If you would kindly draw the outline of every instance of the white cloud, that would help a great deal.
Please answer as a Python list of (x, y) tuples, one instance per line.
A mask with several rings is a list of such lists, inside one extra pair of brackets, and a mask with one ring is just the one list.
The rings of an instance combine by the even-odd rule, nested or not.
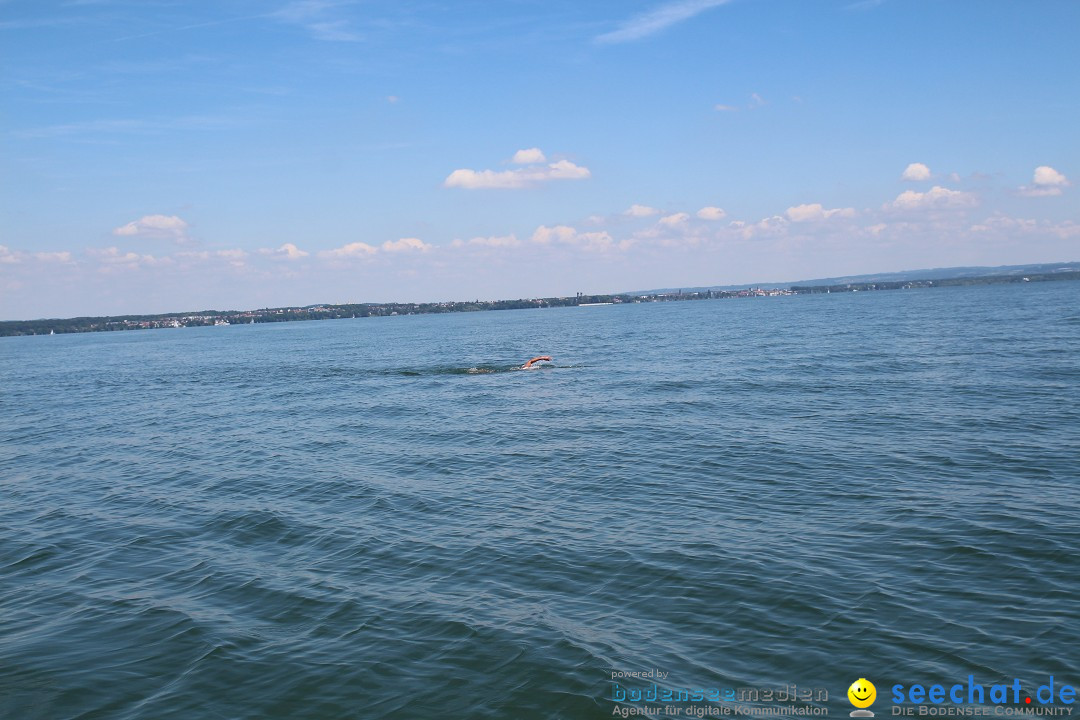
[(1020, 194), (1031, 197), (1048, 196), (1054, 196), (1061, 195), (1064, 187), (1071, 185), (1065, 175), (1049, 166), (1040, 166), (1035, 169), (1033, 176), (1033, 185), (1019, 188)]
[(1060, 186), (1070, 184), (1065, 175), (1048, 166), (1040, 166), (1035, 169), (1033, 177), (1033, 182), (1037, 185)]
[(653, 207), (637, 204), (633, 204), (623, 213), (626, 215), (632, 217), (647, 217), (655, 215), (661, 212), (659, 209)]
[(571, 226), (559, 225), (553, 227), (541, 226), (535, 231), (531, 239), (533, 243), (544, 245), (560, 244), (576, 246), (588, 250), (626, 249), (631, 245), (630, 241), (625, 240), (616, 242), (607, 231), (581, 233)]
[(588, 250), (626, 249), (630, 245), (629, 241), (616, 242), (608, 232), (604, 231), (594, 232), (578, 233), (576, 240), (578, 245)]
[(124, 252), (113, 246), (102, 249), (92, 248), (87, 250), (87, 254), (97, 259), (105, 266), (115, 266), (125, 268), (135, 268), (141, 265), (165, 265), (170, 264), (174, 261), (170, 257), (158, 258), (149, 254), (143, 255), (133, 252)]
[(418, 238), (409, 237), (396, 240), (383, 242), (380, 246), (375, 246), (362, 242), (350, 243), (338, 248), (319, 252), (318, 257), (326, 259), (336, 259), (365, 258), (373, 256), (380, 252), (389, 253), (414, 252), (427, 252), (433, 249), (432, 245), (424, 242)]
[(977, 198), (973, 193), (949, 189), (939, 186), (934, 186), (929, 191), (922, 193), (909, 190), (902, 193), (891, 203), (885, 205), (886, 209), (903, 210), (946, 209), (971, 207), (977, 205)]
[(750, 109), (754, 109), (763, 106), (767, 104), (765, 100), (756, 92), (751, 94), (751, 102), (749, 106)]
[(764, 218), (753, 226), (761, 230), (776, 230), (786, 228), (789, 222), (784, 217), (775, 215), (767, 218)]
[(928, 166), (922, 163), (915, 162), (908, 165), (902, 173), (901, 178), (906, 181), (924, 181), (930, 179), (931, 172)]
[(363, 257), (369, 257), (377, 252), (377, 248), (362, 242), (354, 242), (335, 249), (319, 252), (318, 256), (324, 258), (337, 259), (341, 259)]
[(533, 243), (545, 244), (549, 244), (553, 242), (558, 242), (567, 243), (572, 242), (577, 233), (575, 228), (563, 225), (552, 227), (540, 226), (534, 233), (531, 239)]
[[(175, 259), (186, 260), (200, 260), (204, 261), (216, 258), (221, 258), (229, 261), (229, 264), (239, 267), (244, 265), (244, 260), (250, 255), (247, 251), (240, 249), (228, 249), (210, 252), (206, 250), (177, 252), (170, 257)], [(268, 249), (258, 251), (262, 254), (273, 254), (280, 251)]]
[(677, 0), (673, 2), (668, 2), (652, 10), (635, 16), (625, 21), (615, 30), (598, 36), (596, 42), (604, 44), (612, 44), (633, 41), (646, 37), (677, 23), (687, 20), (711, 8), (725, 4), (731, 0)]
[(468, 240), (455, 239), (451, 244), (454, 247), (478, 246), (487, 247), (515, 247), (521, 244), (514, 234), (503, 236), (475, 237)]
[(156, 214), (146, 216), (116, 228), (112, 231), (112, 235), (121, 236), (165, 237), (181, 242), (187, 239), (188, 223), (179, 217)]
[(284, 243), (279, 248), (273, 249), (264, 248), (259, 250), (260, 254), (266, 255), (275, 259), (292, 261), (301, 259), (308, 256), (309, 253), (300, 249), (293, 243)]
[(842, 218), (850, 218), (855, 216), (855, 210), (852, 208), (844, 208), (826, 209), (819, 203), (803, 204), (797, 206), (789, 207), (786, 212), (787, 218), (793, 222), (800, 222), (821, 221), (835, 217)]
[[(638, 231), (632, 235), (635, 240), (648, 243), (652, 242), (667, 247), (695, 246), (715, 238), (717, 230), (706, 226), (706, 224), (692, 222), (692, 215), (685, 212), (676, 212), (660, 218), (654, 225)], [(698, 211), (698, 216), (703, 219), (719, 220), (727, 215), (721, 208), (708, 207)], [(704, 216), (700, 215), (704, 210)]]
[(1033, 219), (1013, 218), (1000, 213), (996, 213), (979, 223), (971, 226), (970, 231), (978, 233), (984, 233), (996, 231), (1023, 232), (1029, 232), (1037, 229), (1038, 223)]
[(566, 160), (561, 160), (544, 166), (536, 166), (504, 171), (460, 169), (453, 171), (444, 182), (444, 186), (468, 189), (517, 189), (529, 187), (545, 182), (559, 180), (574, 180), (590, 178), (591, 174), (587, 168)]
[(1063, 191), (1061, 187), (1053, 186), (1023, 186), (1018, 189), (1019, 194), (1026, 197), (1040, 197), (1057, 196), (1061, 195)]
[(716, 111), (725, 112), (735, 112), (739, 110), (739, 107), (723, 104), (717, 104), (713, 107)]
[(550, 164), (542, 179), (546, 180), (551, 179), (584, 179), (590, 177), (591, 173), (586, 167), (576, 165), (572, 162), (566, 160), (562, 160)]
[(546, 158), (543, 152), (538, 148), (533, 148), (517, 150), (511, 161), (515, 164), (533, 164), (546, 162)]
[(970, 230), (974, 233), (996, 235), (1012, 240), (1019, 235), (1039, 235), (1050, 236), (1065, 240), (1080, 237), (1080, 225), (1069, 220), (1059, 223), (1053, 223), (1047, 220), (1039, 221), (1033, 219), (1013, 218), (997, 211), (995, 214), (979, 223), (971, 226)]
[[(228, 249), (214, 252), (215, 256), (227, 260), (229, 264), (234, 267), (244, 267), (248, 253), (241, 249)], [(303, 254), (305, 257), (308, 253), (304, 252)]]
[(72, 254), (67, 251), (60, 251), (58, 252), (40, 252), (34, 253), (34, 257), (38, 260), (44, 262), (51, 262), (68, 263), (73, 261)]
[(668, 227), (675, 227), (684, 225), (689, 219), (689, 214), (680, 212), (670, 215), (664, 217), (659, 220), (659, 223)]
[(696, 215), (699, 219), (713, 221), (723, 219), (727, 214), (724, 210), (718, 207), (708, 206), (697, 211)]
[(381, 249), (386, 252), (409, 252), (414, 251), (427, 252), (433, 247), (429, 244), (425, 243), (417, 238), (402, 238), (395, 241), (386, 241), (381, 245)]
[(749, 224), (740, 221), (732, 222), (731, 225), (732, 229), (737, 229), (743, 238), (748, 239), (755, 237), (773, 237), (786, 234), (790, 225), (789, 221), (786, 217), (775, 215), (770, 217), (764, 218), (757, 223)]
[(21, 262), (22, 254), (18, 252), (10, 250), (7, 246), (0, 245), (0, 263), (5, 264), (13, 264)]
[(400, 101), (400, 97), (395, 95), (390, 95), (385, 98), (389, 104), (396, 104)]

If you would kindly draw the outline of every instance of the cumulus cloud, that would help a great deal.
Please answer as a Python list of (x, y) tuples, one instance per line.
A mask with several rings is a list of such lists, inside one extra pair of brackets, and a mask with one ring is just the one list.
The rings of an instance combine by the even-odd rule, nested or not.
[(902, 193), (891, 203), (886, 204), (885, 209), (902, 210), (950, 209), (972, 207), (977, 204), (977, 198), (973, 193), (949, 189), (939, 186), (934, 186), (929, 191), (922, 193), (909, 190)]
[(854, 208), (844, 208), (826, 209), (819, 203), (803, 204), (797, 206), (789, 207), (786, 212), (786, 217), (793, 222), (802, 222), (821, 221), (836, 217), (839, 218), (850, 218), (855, 216), (855, 212)]
[(6, 246), (0, 244), (0, 264), (14, 264), (22, 261), (22, 254), (11, 250)]
[(554, 242), (571, 243), (578, 233), (574, 227), (562, 225), (552, 227), (542, 226), (538, 227), (531, 238), (532, 242), (542, 244), (549, 244)]
[(145, 237), (170, 238), (180, 242), (187, 240), (188, 223), (179, 217), (156, 214), (148, 215), (113, 229), (112, 234), (118, 236), (140, 236)]
[(1040, 166), (1035, 169), (1033, 176), (1032, 186), (1020, 187), (1020, 194), (1031, 197), (1048, 196), (1054, 196), (1062, 194), (1064, 188), (1071, 184), (1064, 174), (1049, 166)]
[(1035, 169), (1033, 177), (1033, 182), (1038, 185), (1060, 186), (1069, 184), (1065, 175), (1048, 166), (1040, 166)]
[(514, 234), (503, 236), (475, 237), (468, 240), (455, 239), (450, 245), (457, 248), (469, 246), (492, 247), (515, 247), (521, 244)]
[(386, 252), (410, 252), (414, 251), (425, 252), (429, 251), (433, 247), (429, 244), (425, 243), (417, 238), (402, 238), (395, 241), (386, 241), (381, 245), (381, 249)]
[(664, 217), (659, 220), (659, 224), (669, 227), (675, 227), (683, 225), (689, 220), (689, 214), (680, 212), (670, 215)]
[(87, 250), (87, 254), (96, 259), (105, 266), (125, 268), (134, 268), (144, 265), (150, 266), (170, 264), (174, 261), (170, 257), (158, 258), (152, 255), (132, 252), (124, 252), (113, 246), (104, 249), (92, 248)]
[(537, 165), (506, 171), (459, 169), (452, 172), (444, 181), (444, 186), (468, 189), (518, 189), (530, 187), (546, 182), (560, 180), (577, 180), (589, 178), (591, 174), (589, 169), (567, 160), (561, 160), (543, 166)]
[(375, 246), (362, 242), (350, 243), (338, 248), (318, 252), (318, 256), (325, 259), (340, 260), (362, 258), (369, 258), (379, 253), (427, 252), (434, 247), (417, 238), (402, 238), (397, 240), (384, 242), (379, 246)]
[(271, 257), (275, 259), (291, 261), (298, 260), (308, 256), (309, 253), (300, 249), (293, 243), (285, 243), (275, 249), (264, 248), (259, 250), (259, 253)]
[(924, 181), (930, 179), (932, 173), (926, 164), (916, 162), (908, 165), (901, 175), (901, 179), (907, 181)]
[(786, 235), (790, 228), (791, 223), (785, 216), (773, 215), (754, 223), (743, 221), (731, 221), (728, 226), (729, 231), (746, 240), (761, 237), (777, 237)]
[(648, 206), (637, 204), (633, 204), (623, 213), (626, 215), (632, 217), (647, 217), (655, 215), (661, 212), (659, 209)]
[(699, 219), (713, 221), (723, 219), (727, 214), (724, 210), (718, 207), (708, 206), (697, 211), (696, 215)]
[(354, 242), (335, 249), (318, 252), (318, 257), (333, 259), (343, 259), (369, 257), (378, 252), (377, 248), (366, 243), (360, 242)]
[(995, 213), (979, 223), (973, 225), (969, 228), (973, 233), (986, 234), (996, 234), (1011, 239), (1019, 235), (1042, 235), (1055, 237), (1064, 240), (1080, 237), (1080, 226), (1070, 220), (1058, 223), (1051, 222), (1046, 220), (1038, 221), (1034, 219), (1014, 218), (999, 212)]
[(546, 158), (543, 152), (538, 148), (533, 148), (517, 150), (511, 161), (515, 164), (533, 164), (546, 162)]
[(975, 224), (970, 227), (970, 231), (978, 233), (985, 233), (1002, 230), (1012, 232), (1030, 232), (1038, 228), (1038, 224), (1034, 219), (1013, 218), (998, 212), (987, 218), (980, 223)]
[[(717, 229), (706, 227), (705, 223), (693, 222), (693, 216), (686, 212), (675, 212), (659, 218), (656, 223), (646, 228), (634, 232), (633, 239), (647, 243), (653, 242), (666, 247), (691, 246), (700, 244), (716, 238)], [(699, 218), (709, 220), (718, 220), (727, 215), (721, 208), (708, 207), (697, 212)]]
[(562, 160), (549, 164), (546, 170), (542, 171), (542, 179), (546, 180), (553, 179), (584, 179), (590, 177), (591, 173), (586, 167), (576, 165), (572, 162), (566, 160)]
[(541, 226), (535, 231), (531, 239), (533, 243), (544, 245), (552, 245), (556, 244), (576, 246), (588, 250), (626, 249), (630, 245), (629, 241), (616, 241), (607, 231), (593, 232), (578, 232), (574, 227), (562, 225), (552, 227)]

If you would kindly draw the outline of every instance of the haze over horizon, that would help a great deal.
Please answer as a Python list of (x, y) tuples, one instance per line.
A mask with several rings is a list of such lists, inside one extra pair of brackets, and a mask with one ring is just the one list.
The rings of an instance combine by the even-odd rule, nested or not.
[(0, 133), (6, 170), (0, 177), (0, 319), (169, 312), (182, 308), (246, 308), (352, 302), (488, 299), (618, 292), (633, 288), (726, 285), (771, 278), (833, 277), (919, 268), (1074, 261), (1080, 254), (1080, 213), (1073, 184), (1080, 171), (1075, 127), (1080, 126), (1076, 3), (796, 2), (792, 0), (458, 3), (236, 0), (218, 4), (113, 0), (0, 0)]

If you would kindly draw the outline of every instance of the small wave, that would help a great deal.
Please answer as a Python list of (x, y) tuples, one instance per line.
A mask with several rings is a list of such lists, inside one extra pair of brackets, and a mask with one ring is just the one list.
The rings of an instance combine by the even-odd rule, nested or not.
[[(419, 377), (435, 375), (474, 375), (497, 374), (521, 371), (521, 365), (502, 365), (484, 364), (465, 367), (459, 366), (447, 366), (443, 365), (423, 367), (401, 368), (384, 371), (384, 374), (409, 377)], [(543, 370), (566, 369), (575, 367), (571, 365), (561, 365), (545, 364), (530, 368), (530, 370)]]

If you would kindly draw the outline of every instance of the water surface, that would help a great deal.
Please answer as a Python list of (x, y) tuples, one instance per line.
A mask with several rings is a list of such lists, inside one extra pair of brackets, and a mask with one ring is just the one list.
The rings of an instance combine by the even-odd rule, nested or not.
[[(405, 317), (0, 339), (0, 718), (611, 718), (612, 672), (661, 669), (676, 687), (826, 686), (832, 715), (846, 716), (845, 687), (857, 677), (876, 678), (881, 699), (892, 682), (983, 681), (1080, 682), (1077, 506), (1080, 501), (1080, 283), (1060, 283)], [(555, 356), (555, 367), (532, 373), (510, 370), (541, 352)]]

